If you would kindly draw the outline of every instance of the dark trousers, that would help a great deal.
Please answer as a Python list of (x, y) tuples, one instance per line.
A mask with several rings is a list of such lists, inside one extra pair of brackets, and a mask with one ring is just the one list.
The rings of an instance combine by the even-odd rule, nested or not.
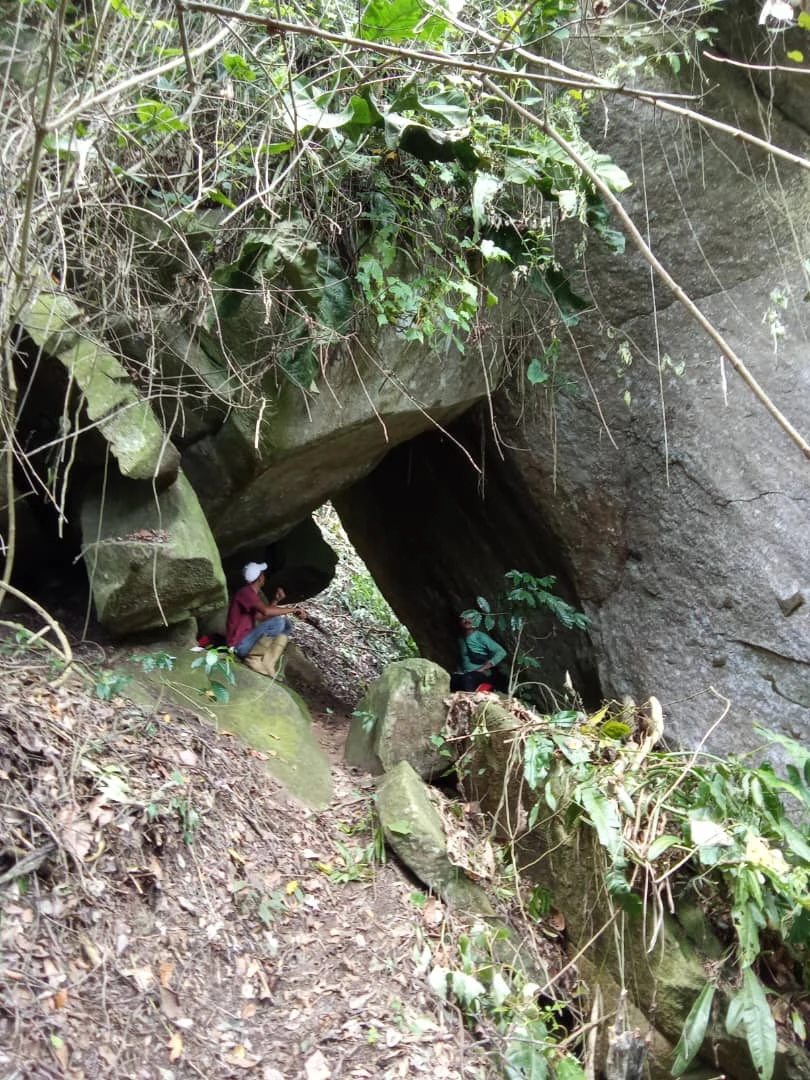
[(482, 684), (488, 684), (498, 691), (505, 692), (509, 689), (506, 677), (496, 669), (488, 671), (481, 671), (459, 672), (451, 674), (450, 688), (451, 692), (463, 691), (470, 692), (474, 691)]

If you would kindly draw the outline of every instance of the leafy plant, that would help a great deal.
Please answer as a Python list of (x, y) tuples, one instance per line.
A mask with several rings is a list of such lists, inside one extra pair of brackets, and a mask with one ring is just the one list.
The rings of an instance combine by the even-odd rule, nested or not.
[(442, 964), (434, 964), (428, 950), (422, 961), (430, 987), (442, 1000), (453, 999), (469, 1026), (488, 1034), (490, 1043), (498, 1047), (499, 1064), (505, 1076), (513, 1080), (584, 1080), (585, 1074), (577, 1058), (559, 1047), (566, 1033), (559, 1020), (560, 1002), (542, 1006), (538, 1000), (540, 989), (518, 964), (512, 965), (498, 958), (514, 948), (507, 930), (493, 930), (480, 924), (458, 938), (452, 967), (447, 965), (446, 953)]
[(104, 671), (97, 676), (94, 686), (95, 696), (104, 701), (110, 701), (120, 695), (132, 681), (132, 677), (122, 673), (111, 671)]
[(567, 629), (585, 630), (588, 625), (588, 618), (552, 591), (557, 579), (552, 574), (540, 578), (525, 571), (511, 570), (505, 574), (506, 590), (492, 601), (483, 596), (476, 597), (476, 607), (462, 612), (462, 616), (474, 627), (499, 634), (511, 647), (517, 681), (522, 671), (539, 671), (543, 663), (529, 652), (517, 652), (530, 618), (548, 612)]
[(202, 655), (196, 658), (191, 665), (192, 669), (202, 669), (208, 685), (199, 692), (212, 699), (222, 703), (227, 703), (230, 698), (230, 687), (236, 685), (236, 677), (234, 671), (234, 660), (233, 653), (228, 649), (212, 647), (204, 650)]
[(158, 651), (144, 655), (133, 655), (132, 661), (140, 665), (144, 673), (148, 674), (154, 671), (170, 671), (174, 668), (176, 657), (165, 651)]
[[(794, 821), (783, 800), (788, 797), (805, 810), (810, 804), (810, 751), (790, 738), (758, 728), (765, 738), (778, 744), (790, 759), (783, 778), (767, 763), (755, 766), (736, 761), (696, 758), (685, 767), (681, 755), (656, 754), (648, 767), (634, 768), (632, 744), (616, 759), (616, 733), (625, 740), (633, 726), (624, 720), (606, 719), (607, 705), (589, 717), (584, 712), (546, 715), (520, 727), (522, 777), (532, 802), (527, 826), (534, 829), (541, 815), (557, 815), (570, 829), (578, 820), (591, 830), (604, 855), (601, 883), (615, 904), (631, 915), (640, 915), (642, 881), (654, 894), (666, 885), (670, 905), (692, 890), (697, 876), (708, 912), (722, 913), (719, 925), (731, 927), (737, 947), (729, 952), (729, 971), (718, 969), (693, 1003), (675, 1052), (674, 1076), (683, 1074), (697, 1055), (707, 1033), (719, 985), (732, 987), (725, 1021), (728, 1031), (745, 1039), (757, 1074), (764, 1080), (773, 1076), (776, 1028), (765, 988), (775, 968), (766, 960), (776, 952), (793, 973), (783, 992), (794, 992), (792, 980), (799, 977), (803, 995), (810, 989), (808, 943), (810, 939), (810, 837)], [(646, 846), (640, 845), (635, 830), (639, 825), (647, 834)], [(665, 803), (666, 832), (659, 827)], [(526, 909), (532, 912), (533, 894)]]
[(174, 819), (179, 823), (183, 841), (188, 847), (193, 844), (201, 823), (201, 815), (192, 802), (190, 785), (180, 772), (175, 771), (171, 775), (170, 780), (154, 793), (146, 807), (146, 816), (149, 823)]

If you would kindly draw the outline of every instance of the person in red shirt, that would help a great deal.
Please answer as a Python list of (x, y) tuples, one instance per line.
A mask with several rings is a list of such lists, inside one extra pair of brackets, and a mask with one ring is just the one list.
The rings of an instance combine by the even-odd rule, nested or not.
[(266, 563), (249, 562), (243, 569), (243, 576), (246, 583), (231, 597), (226, 626), (226, 641), (240, 659), (245, 659), (262, 637), (289, 636), (292, 626), (289, 616), (293, 614), (300, 615), (300, 610), (293, 606), (282, 604), (286, 594), (281, 587), (277, 588), (271, 604), (265, 603), (260, 594), (265, 581)]

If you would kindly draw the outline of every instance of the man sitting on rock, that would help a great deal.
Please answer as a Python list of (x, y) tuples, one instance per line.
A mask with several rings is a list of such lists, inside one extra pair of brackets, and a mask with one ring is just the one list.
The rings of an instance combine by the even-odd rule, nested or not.
[(458, 641), (460, 666), (461, 670), (452, 674), (450, 687), (451, 691), (474, 691), (484, 683), (499, 690), (507, 691), (507, 680), (496, 668), (507, 656), (506, 650), (486, 633), (477, 628), (473, 620), (480, 617), (477, 612), (465, 611), (460, 615), (459, 622), (462, 635)]
[(255, 671), (275, 678), (281, 657), (292, 629), (290, 615), (304, 616), (300, 608), (281, 603), (286, 598), (282, 587), (276, 588), (272, 603), (267, 604), (260, 594), (265, 581), (266, 563), (249, 562), (243, 569), (243, 576), (246, 583), (233, 595), (229, 608), (226, 627), (227, 645), (233, 648), (236, 655)]

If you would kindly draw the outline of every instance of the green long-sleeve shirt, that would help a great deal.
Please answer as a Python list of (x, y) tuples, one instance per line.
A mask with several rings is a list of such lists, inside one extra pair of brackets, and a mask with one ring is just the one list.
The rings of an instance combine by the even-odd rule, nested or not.
[(488, 662), (494, 667), (503, 661), (507, 654), (505, 649), (485, 633), (479, 630), (474, 630), (468, 635), (459, 640), (459, 657), (462, 671), (467, 672), (475, 670)]

